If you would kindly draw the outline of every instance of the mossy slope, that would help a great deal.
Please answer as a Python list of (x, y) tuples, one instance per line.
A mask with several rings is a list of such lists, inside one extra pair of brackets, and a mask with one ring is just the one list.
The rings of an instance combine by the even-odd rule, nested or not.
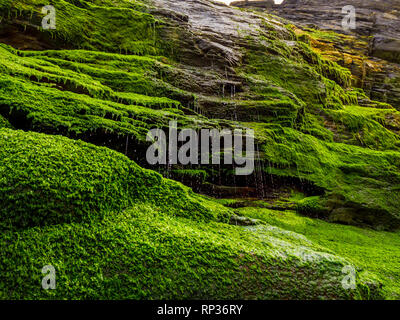
[[(350, 217), (341, 222), (362, 223), (392, 229), (400, 226), (397, 191), (399, 184), (399, 113), (392, 106), (370, 101), (361, 90), (352, 88), (353, 76), (349, 70), (318, 52), (309, 45), (311, 40), (291, 25), (284, 26), (268, 14), (259, 13), (251, 32), (238, 30), (230, 50), (237, 51), (241, 47), (241, 61), (232, 62), (229, 51), (215, 52), (219, 47), (212, 44), (221, 40), (181, 22), (186, 16), (163, 10), (143, 1), (59, 1), (53, 3), (59, 15), (57, 30), (34, 29), (31, 25), (40, 25), (42, 1), (2, 1), (4, 31), (20, 29), (5, 41), (12, 44), (17, 35), (33, 37), (42, 43), (42, 48), (58, 48), (74, 50), (19, 51), (7, 46), (0, 47), (0, 53), (3, 63), (1, 67), (0, 112), (16, 128), (63, 135), (110, 147), (125, 153), (144, 165), (143, 152), (130, 152), (132, 145), (138, 150), (144, 150), (147, 145), (144, 139), (149, 128), (167, 126), (169, 120), (176, 119), (180, 127), (225, 127), (246, 126), (256, 130), (259, 153), (258, 166), (264, 181), (274, 175), (304, 180), (326, 190), (327, 197), (344, 199), (335, 207), (350, 207)], [(200, 168), (208, 173), (208, 182), (215, 180), (215, 174), (207, 168)], [(210, 47), (211, 54), (198, 46), (203, 41)], [(319, 34), (310, 32), (313, 42)], [(378, 212), (378, 219), (373, 219), (374, 211)], [(240, 10), (234, 12), (240, 21)], [(228, 72), (226, 65), (233, 65)], [(115, 20), (116, 15), (125, 17)]]
[(23, 228), (55, 224), (96, 220), (101, 218), (105, 212), (122, 210), (134, 204), (147, 202), (168, 208), (172, 215), (188, 215), (196, 220), (215, 220), (228, 221), (230, 212), (217, 204), (209, 208), (210, 202), (193, 193), (190, 189), (174, 181), (165, 179), (155, 172), (143, 169), (123, 155), (105, 148), (101, 148), (79, 141), (70, 140), (64, 137), (4, 129), (0, 129), (0, 152), (1, 156), (0, 169), (1, 174), (0, 187), (0, 197), (2, 201), (0, 212), (0, 220), (4, 228)]
[[(0, 193), (3, 205), (0, 212), (2, 252), (1, 256), (0, 297), (9, 299), (56, 298), (84, 299), (103, 298), (125, 299), (152, 298), (225, 298), (369, 298), (362, 283), (356, 291), (344, 290), (341, 285), (342, 269), (349, 262), (326, 253), (322, 247), (315, 246), (306, 239), (284, 231), (264, 226), (243, 229), (214, 221), (227, 221), (231, 213), (220, 205), (196, 195), (179, 183), (164, 179), (158, 174), (141, 168), (124, 156), (113, 151), (66, 138), (0, 128), (1, 153), (0, 170), (1, 174)], [(44, 291), (40, 285), (40, 267), (51, 263), (57, 270), (57, 291)], [(303, 257), (313, 255), (312, 262)]]
[[(257, 14), (249, 30), (232, 34), (216, 36), (188, 21), (185, 14), (157, 8), (147, 1), (61, 0), (52, 1), (57, 11), (57, 30), (40, 29), (42, 1), (0, 1), (1, 19), (0, 44), (0, 127), (0, 142), (0, 198), (4, 206), (0, 209), (3, 247), (0, 298), (309, 298), (381, 298), (379, 288), (373, 283), (368, 287), (359, 279), (356, 291), (346, 291), (341, 287), (342, 267), (350, 262), (326, 253), (324, 249), (295, 234), (268, 226), (236, 227), (226, 225), (231, 211), (154, 172), (143, 169), (121, 153), (144, 163), (147, 131), (155, 127), (167, 128), (169, 120), (176, 120), (180, 127), (201, 128), (248, 127), (255, 129), (258, 154), (255, 174), (248, 179), (257, 188), (281, 188), (267, 181), (293, 179), (295, 188), (312, 185), (319, 189), (318, 208), (336, 221), (393, 230), (400, 227), (399, 204), (400, 168), (399, 113), (390, 105), (372, 101), (360, 90), (354, 88), (351, 71), (312, 50), (307, 39), (267, 14)], [(202, 182), (226, 174), (225, 180), (233, 180), (231, 168), (177, 168), (173, 172), (184, 177), (200, 176)], [(40, 287), (40, 267), (52, 263), (60, 274), (57, 291), (44, 292)], [(15, 131), (9, 127), (31, 131), (42, 133)], [(17, 264), (17, 276), (9, 274)], [(241, 22), (240, 11), (232, 13)], [(216, 5), (206, 3), (208, 9)]]

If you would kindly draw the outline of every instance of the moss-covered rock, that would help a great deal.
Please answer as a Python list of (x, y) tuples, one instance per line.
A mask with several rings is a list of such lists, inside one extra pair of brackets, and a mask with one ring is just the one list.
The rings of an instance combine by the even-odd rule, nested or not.
[(323, 217), (327, 215), (327, 210), (325, 207), (323, 202), (319, 196), (313, 196), (315, 197), (310, 197), (302, 199), (301, 200), (297, 202), (297, 211), (302, 214), (313, 217)]
[[(155, 27), (156, 21), (152, 15), (145, 12), (147, 8), (142, 1), (125, 1), (121, 0), (116, 3), (108, 0), (92, 1), (76, 0), (55, 0), (50, 4), (55, 8), (56, 16), (56, 29), (42, 29), (42, 19), (46, 14), (42, 14), (42, 8), (49, 4), (39, 0), (22, 0), (14, 1), (2, 0), (0, 5), (2, 20), (2, 29), (12, 34), (14, 30), (15, 20), (20, 20), (16, 23), (22, 26), (31, 33), (38, 34), (40, 47), (67, 47), (74, 46), (85, 49), (97, 49), (115, 52), (148, 53), (154, 53)], [(128, 38), (122, 34), (129, 34)], [(45, 33), (40, 35), (41, 30)]]
[(380, 299), (400, 299), (400, 284), (398, 280), (400, 272), (399, 266), (400, 248), (398, 244), (400, 232), (385, 232), (357, 227), (327, 222), (320, 219), (313, 219), (299, 214), (294, 211), (289, 210), (285, 211), (277, 211), (264, 208), (260, 206), (256, 208), (250, 207), (246, 207), (235, 209), (237, 214), (269, 224), (283, 229), (302, 234), (312, 241), (321, 245), (346, 258), (355, 263), (357, 267), (356, 271), (361, 280), (365, 285), (363, 291), (369, 292), (371, 296)]
[(12, 127), (8, 121), (8, 120), (4, 118), (4, 117), (0, 115), (0, 128), (12, 128)]
[(123, 155), (105, 148), (96, 147), (80, 141), (75, 141), (59, 136), (51, 136), (35, 133), (28, 133), (7, 129), (0, 129), (0, 197), (2, 201), (0, 212), (0, 220), (4, 228), (23, 228), (53, 224), (99, 220), (107, 211), (120, 211), (136, 203), (149, 203), (170, 209), (171, 215), (187, 216), (197, 220), (229, 220), (230, 215), (228, 210), (200, 197), (179, 183), (164, 179), (157, 173), (143, 169)]
[[(358, 298), (379, 297), (380, 287), (373, 279), (353, 292), (344, 291), (340, 284), (341, 268), (348, 262), (327, 253), (297, 235), (265, 225), (235, 227), (216, 222), (228, 222), (232, 212), (209, 198), (197, 195), (182, 185), (136, 164), (145, 165), (209, 194), (269, 198), (287, 196), (292, 189), (304, 192), (308, 196), (296, 203), (284, 201), (273, 208), (284, 210), (297, 207), (300, 213), (342, 223), (372, 226), (377, 229), (396, 229), (400, 228), (399, 201), (400, 172), (400, 113), (384, 99), (373, 101), (362, 90), (354, 87), (361, 79), (348, 64), (336, 58), (336, 48), (326, 53), (322, 48), (345, 38), (312, 29), (302, 30), (266, 13), (242, 11), (204, 0), (189, 2), (182, 0), (127, 1), (123, 0), (57, 0), (52, 2), (57, 11), (57, 29), (45, 30), (40, 27), (43, 1), (0, 0), (0, 138), (0, 224), (6, 249), (0, 256), (4, 266), (0, 276), (8, 279), (9, 266), (19, 260), (20, 276), (1, 282), (0, 297), (35, 298)], [(145, 160), (148, 130), (156, 127), (166, 129), (170, 120), (177, 120), (179, 128), (250, 128), (255, 130), (256, 149), (255, 172), (247, 177), (236, 177), (232, 166), (149, 166)], [(46, 293), (36, 288), (36, 270), (50, 262), (61, 272), (61, 291)], [(359, 56), (356, 65), (363, 64), (364, 56)], [(389, 84), (395, 88), (397, 79), (391, 79)], [(303, 255), (305, 247), (312, 252)]]
[[(102, 221), (96, 220), (89, 223), (76, 223), (32, 228), (15, 232), (2, 232), (0, 238), (2, 253), (0, 257), (0, 298), (17, 299), (208, 299), (333, 299), (368, 298), (368, 289), (365, 296), (361, 296), (363, 285), (357, 280), (357, 290), (345, 290), (342, 286), (342, 268), (351, 263), (326, 252), (300, 235), (271, 226), (239, 227), (214, 222), (206, 223), (171, 216), (169, 212), (173, 205), (164, 210), (150, 205), (135, 205), (132, 209), (116, 214), (106, 214)], [(54, 266), (56, 273), (56, 290), (43, 290), (41, 286), (41, 268), (49, 264)]]

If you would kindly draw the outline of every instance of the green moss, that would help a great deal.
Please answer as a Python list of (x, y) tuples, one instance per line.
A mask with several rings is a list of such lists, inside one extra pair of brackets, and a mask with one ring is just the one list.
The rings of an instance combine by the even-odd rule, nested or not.
[(309, 134), (319, 139), (326, 141), (333, 142), (334, 138), (334, 133), (330, 130), (324, 126), (324, 120), (322, 116), (320, 115), (315, 115), (310, 113), (306, 113), (300, 127), (300, 131), (304, 133)]
[(203, 118), (195, 120), (185, 115), (187, 108), (182, 106), (181, 102), (168, 98), (175, 97), (186, 101), (187, 97), (186, 93), (161, 80), (161, 69), (167, 66), (150, 57), (130, 56), (78, 50), (70, 51), (24, 52), (14, 50), (8, 46), (0, 45), (0, 53), (3, 63), (0, 69), (0, 113), (14, 121), (22, 117), (26, 119), (20, 128), (29, 128), (34, 130), (80, 137), (89, 141), (91, 135), (106, 135), (129, 136), (138, 141), (144, 142), (149, 129), (155, 127), (167, 127), (170, 120), (177, 120), (180, 125), (194, 127), (205, 125), (210, 122)]
[(34, 130), (69, 135), (84, 134), (87, 139), (91, 133), (102, 132), (103, 134), (112, 133), (119, 135), (128, 135), (139, 141), (145, 141), (148, 130), (155, 126), (167, 127), (170, 120), (177, 120), (181, 125), (195, 123), (190, 119), (179, 113), (173, 113), (171, 109), (167, 111), (156, 110), (136, 105), (128, 105), (103, 100), (72, 92), (67, 93), (51, 87), (34, 84), (30, 82), (0, 75), (1, 86), (0, 91), (0, 113), (12, 118), (21, 115), (26, 119), (24, 127), (28, 126)]
[(4, 118), (4, 117), (0, 115), (0, 128), (12, 128), (12, 127), (8, 121), (8, 120)]
[(338, 130), (344, 131), (346, 135), (346, 131), (351, 133), (353, 137), (348, 142), (365, 146), (378, 150), (386, 150), (391, 149), (398, 150), (400, 145), (400, 139), (398, 134), (386, 128), (387, 127), (391, 128), (391, 125), (387, 119), (387, 115), (391, 115), (388, 117), (399, 117), (399, 113), (393, 109), (385, 109), (371, 108), (349, 105), (340, 110), (326, 110), (325, 113), (329, 115), (339, 126)]
[[(299, 42), (289, 56), (278, 52), (274, 55), (261, 51), (248, 51), (246, 58), (247, 65), (243, 71), (250, 75), (253, 75), (262, 80), (270, 82), (273, 85), (280, 87), (293, 94), (312, 110), (316, 107), (322, 105), (326, 107), (339, 106), (352, 102), (356, 102), (354, 95), (345, 91), (341, 86), (349, 86), (351, 75), (350, 71), (328, 60), (324, 60), (303, 43)], [(265, 89), (261, 89), (261, 94), (264, 90)]]
[[(381, 227), (381, 223), (387, 224), (387, 228), (396, 228), (399, 224), (395, 192), (399, 185), (399, 129), (397, 112), (393, 107), (369, 100), (361, 89), (351, 89), (352, 76), (350, 71), (314, 52), (308, 44), (300, 41), (285, 41), (270, 39), (246, 50), (246, 60), (240, 71), (246, 78), (253, 93), (245, 96), (258, 104), (265, 98), (267, 104), (273, 104), (277, 106), (274, 116), (266, 117), (256, 109), (256, 119), (242, 118), (248, 121), (247, 126), (254, 129), (262, 151), (260, 167), (270, 176), (294, 177), (301, 180), (311, 181), (317, 186), (345, 198), (345, 204), (350, 205), (356, 211), (364, 212), (357, 217), (361, 220), (364, 213), (369, 225), (375, 223)], [(378, 217), (384, 212), (393, 218), (392, 222), (378, 220), (374, 222), (366, 216), (373, 215), (372, 211), (366, 214), (364, 209), (375, 211)], [(371, 107), (358, 106), (358, 99), (366, 100)], [(291, 110), (281, 102), (289, 100), (296, 107)], [(285, 117), (292, 121), (282, 121)]]
[(383, 212), (392, 217), (391, 222), (386, 221), (388, 229), (397, 227), (399, 222), (398, 209), (398, 198), (396, 194), (400, 184), (399, 168), (400, 164), (400, 153), (396, 151), (379, 151), (347, 144), (324, 141), (310, 135), (301, 133), (293, 128), (287, 128), (274, 125), (252, 123), (248, 126), (254, 128), (262, 144), (263, 158), (269, 162), (262, 168), (267, 174), (288, 177), (296, 177), (302, 180), (311, 181), (317, 186), (340, 195), (348, 202), (355, 204), (361, 209), (367, 209), (378, 212)]
[(298, 44), (301, 53), (305, 60), (313, 66), (317, 72), (329, 79), (333, 80), (339, 85), (343, 87), (348, 87), (351, 85), (351, 81), (352, 75), (350, 70), (337, 64), (336, 62), (331, 61), (324, 58), (319, 54), (312, 50), (310, 46), (303, 42), (299, 42)]
[[(16, 232), (2, 232), (0, 238), (2, 253), (0, 257), (0, 298), (15, 299), (310, 299), (361, 298), (361, 284), (354, 290), (343, 290), (341, 283), (343, 266), (350, 263), (326, 252), (323, 248), (314, 245), (304, 237), (271, 226), (247, 227), (237, 227), (215, 222), (205, 223), (171, 216), (169, 212), (176, 204), (172, 201), (163, 209), (150, 205), (136, 205), (126, 212), (106, 214), (102, 221), (96, 220), (89, 223), (55, 225), (41, 228), (37, 227)], [(42, 290), (41, 285), (41, 268), (49, 263), (56, 268), (56, 290)], [(15, 270), (15, 260), (21, 262)]]
[(146, 106), (157, 109), (165, 107), (180, 107), (180, 103), (163, 96), (178, 96), (182, 93), (177, 89), (159, 79), (162, 68), (167, 67), (161, 64), (154, 59), (132, 55), (130, 56), (114, 54), (106, 54), (81, 50), (69, 51), (22, 52), (0, 44), (0, 53), (3, 63), (0, 69), (1, 73), (34, 81), (40, 84), (50, 84), (55, 87), (78, 93), (83, 93), (95, 98), (100, 98), (122, 103)]
[(67, 138), (5, 129), (0, 129), (0, 170), (1, 174), (0, 187), (0, 197), (2, 201), (0, 212), (0, 220), (5, 227), (17, 228), (42, 225), (57, 224), (67, 222), (92, 221), (101, 218), (105, 212), (122, 210), (138, 202), (157, 204), (160, 208), (174, 203), (172, 215), (186, 216), (201, 220), (229, 220), (229, 211), (191, 192), (191, 190), (178, 183), (164, 179), (158, 174), (141, 168), (123, 155), (105, 148), (101, 148), (79, 141), (74, 141)]
[(280, 212), (267, 209), (253, 208), (238, 209), (238, 213), (251, 218), (260, 219), (272, 225), (301, 234), (305, 236), (312, 241), (321, 245), (329, 249), (334, 253), (345, 257), (354, 263), (358, 268), (357, 272), (365, 283), (371, 282), (379, 282), (383, 283), (382, 293), (386, 299), (400, 299), (400, 284), (398, 280), (400, 276), (399, 272), (400, 268), (400, 252), (399, 248), (400, 234), (366, 229), (329, 223), (324, 221), (301, 216), (293, 212), (288, 211), (284, 212)]
[(69, 45), (79, 48), (93, 50), (98, 49), (113, 52), (126, 52), (138, 54), (156, 53), (155, 43), (156, 37), (156, 21), (153, 16), (143, 11), (147, 10), (139, 1), (131, 2), (122, 0), (112, 1), (74, 1), (54, 0), (52, 4), (56, 10), (56, 30), (42, 30), (41, 21), (44, 16), (41, 12), (42, 7), (49, 4), (41, 0), (27, 1), (23, 0), (13, 1), (2, 0), (0, 4), (2, 19), (4, 24), (10, 23), (13, 18), (18, 18), (25, 28), (32, 25), (46, 34), (49, 42), (56, 42), (64, 48)]
[(178, 170), (174, 170), (170, 173), (178, 180), (184, 179), (183, 180), (189, 179), (196, 182), (196, 184), (200, 184), (205, 183), (208, 177), (208, 175), (207, 171), (203, 170), (185, 169), (182, 169)]
[[(153, 127), (166, 128), (170, 120), (177, 120), (179, 127), (200, 128), (247, 127), (255, 129), (257, 146), (256, 176), (262, 171), (272, 182), (276, 178), (315, 187), (321, 196), (295, 200), (301, 213), (317, 216), (324, 215), (325, 204), (336, 200), (348, 223), (370, 224), (377, 228), (399, 229), (400, 151), (399, 147), (400, 115), (390, 105), (369, 100), (363, 91), (352, 88), (353, 78), (350, 71), (316, 53), (307, 43), (315, 37), (338, 41), (334, 34), (309, 30), (306, 36), (298, 38), (289, 26), (283, 27), (262, 13), (260, 28), (239, 39), (235, 46), (242, 46), (243, 61), (229, 69), (223, 56), (200, 52), (198, 42), (203, 36), (185, 28), (189, 25), (166, 17), (161, 21), (153, 16), (150, 1), (106, 0), (59, 0), (51, 2), (57, 9), (57, 29), (48, 31), (40, 29), (42, 0), (0, 1), (1, 31), (25, 30), (18, 35), (25, 40), (34, 37), (37, 48), (58, 48), (54, 50), (20, 51), (0, 43), (0, 126), (67, 136), (115, 149), (144, 163), (145, 136)], [(343, 291), (340, 285), (341, 267), (349, 262), (326, 253), (324, 249), (293, 233), (266, 225), (240, 228), (212, 221), (228, 221), (232, 212), (211, 199), (197, 195), (182, 185), (141, 168), (122, 154), (62, 137), (0, 129), (0, 156), (1, 241), (6, 251), (0, 257), (0, 297), (27, 298), (308, 298), (379, 298), (379, 279), (389, 281), (374, 268), (361, 275), (356, 292)], [(232, 168), (174, 167), (168, 174), (199, 183), (223, 177), (226, 182), (233, 176)], [(40, 268), (51, 262), (60, 272), (59, 291), (45, 292), (40, 289)], [(229, 97), (224, 95), (225, 81), (241, 84)], [(18, 267), (18, 276), (9, 275), (16, 261), (23, 261)], [(354, 264), (364, 265), (367, 255)], [(350, 258), (349, 251), (340, 249), (344, 256)], [(343, 238), (347, 229), (337, 229)], [(249, 177), (259, 188), (257, 178)], [(207, 117), (197, 114), (206, 111)]]
[[(156, 127), (166, 128), (170, 120), (178, 120), (179, 126), (192, 128), (245, 126), (256, 129), (258, 142), (262, 151), (260, 158), (261, 165), (268, 174), (293, 177), (307, 180), (328, 191), (343, 195), (351, 202), (358, 202), (359, 206), (382, 210), (397, 219), (397, 199), (392, 193), (398, 186), (398, 174), (391, 174), (398, 169), (398, 139), (390, 117), (395, 115), (394, 109), (362, 108), (352, 104), (362, 92), (343, 88), (348, 84), (348, 72), (314, 54), (306, 45), (274, 39), (264, 39), (266, 43), (248, 51), (245, 56), (245, 63), (238, 70), (249, 86), (249, 90), (234, 98), (226, 99), (208, 98), (207, 102), (215, 103), (215, 109), (208, 108), (209, 116), (217, 118), (231, 117), (233, 108), (240, 123), (236, 124), (228, 121), (211, 120), (189, 112), (195, 95), (171, 85), (175, 66), (169, 65), (170, 61), (161, 57), (116, 54), (83, 50), (18, 51), (6, 46), (0, 47), (0, 54), (4, 62), (1, 67), (0, 111), (15, 127), (78, 138), (126, 152), (126, 144), (120, 141), (130, 139), (142, 150), (146, 144), (145, 138), (149, 129)], [(349, 144), (385, 151), (381, 154), (355, 148)], [(274, 47), (276, 51), (263, 51), (263, 46)], [(233, 170), (225, 170), (224, 174), (231, 175)], [(366, 189), (358, 188), (361, 180)], [(394, 150), (390, 156), (386, 153), (388, 149)], [(326, 72), (331, 67), (337, 71)], [(375, 168), (373, 172), (366, 168)], [(369, 199), (373, 195), (374, 203)]]

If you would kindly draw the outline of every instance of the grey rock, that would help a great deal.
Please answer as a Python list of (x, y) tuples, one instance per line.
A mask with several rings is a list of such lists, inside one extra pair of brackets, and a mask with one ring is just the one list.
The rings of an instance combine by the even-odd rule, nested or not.
[[(364, 43), (364, 48), (360, 50), (360, 54), (367, 56), (381, 65), (381, 70), (350, 70), (363, 78), (362, 83), (359, 84), (371, 98), (391, 104), (400, 111), (400, 0), (356, 0), (352, 1), (342, 0), (286, 0), (280, 5), (271, 4), (271, 1), (235, 1), (231, 5), (244, 8), (249, 8), (262, 11), (266, 11), (284, 18), (304, 27), (311, 27), (323, 30), (330, 30), (341, 33), (356, 36), (357, 40)], [(356, 12), (356, 29), (347, 31), (342, 29), (342, 21), (345, 16), (342, 12), (342, 8), (348, 5), (354, 5)], [(346, 47), (341, 50), (346, 53)], [(366, 73), (361, 75), (362, 71)]]

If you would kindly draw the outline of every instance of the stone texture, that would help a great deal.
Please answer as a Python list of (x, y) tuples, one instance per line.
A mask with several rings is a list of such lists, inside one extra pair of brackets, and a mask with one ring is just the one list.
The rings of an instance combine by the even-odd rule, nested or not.
[[(355, 62), (351, 60), (347, 65), (358, 76), (363, 78), (360, 84), (372, 98), (384, 102), (388, 102), (400, 110), (400, 1), (390, 0), (358, 0), (349, 2), (344, 0), (319, 1), (315, 0), (286, 0), (280, 5), (271, 4), (271, 1), (244, 1), (232, 2), (233, 6), (252, 8), (258, 10), (265, 10), (305, 27), (317, 28), (323, 30), (331, 30), (341, 33), (354, 36), (353, 46), (355, 50), (354, 54), (364, 55), (370, 61), (357, 67)], [(342, 29), (342, 20), (345, 15), (341, 12), (343, 7), (350, 4), (356, 8), (356, 29), (347, 31)], [(335, 48), (345, 55), (349, 49), (341, 43), (334, 43)], [(378, 68), (371, 68), (369, 64), (377, 64)]]

